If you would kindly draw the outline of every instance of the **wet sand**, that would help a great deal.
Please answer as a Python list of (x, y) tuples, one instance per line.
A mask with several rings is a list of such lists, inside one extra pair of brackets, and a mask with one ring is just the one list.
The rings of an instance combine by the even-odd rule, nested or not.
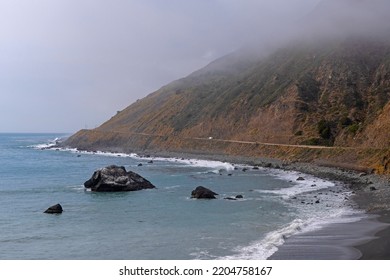
[(355, 222), (349, 223), (331, 224), (322, 229), (315, 231), (296, 235), (286, 240), (286, 241), (270, 259), (299, 260), (386, 260), (390, 259), (390, 184), (389, 177), (355, 172), (353, 171), (322, 167), (309, 164), (297, 164), (288, 168), (289, 169), (298, 170), (307, 173), (329, 180), (341, 182), (355, 193), (351, 198), (357, 208), (364, 213), (364, 217)]
[[(306, 233), (296, 235), (286, 240), (285, 244), (280, 247), (276, 253), (269, 258), (271, 260), (348, 260), (367, 259), (368, 255), (381, 259), (376, 250), (372, 250), (369, 242), (377, 241), (376, 232), (381, 229), (388, 228), (388, 224), (383, 223), (378, 221), (376, 215), (369, 215), (356, 222), (349, 223), (333, 224), (329, 225), (322, 229)], [(364, 247), (356, 246), (359, 244), (365, 244)], [(381, 246), (381, 242), (378, 242), (378, 246)]]

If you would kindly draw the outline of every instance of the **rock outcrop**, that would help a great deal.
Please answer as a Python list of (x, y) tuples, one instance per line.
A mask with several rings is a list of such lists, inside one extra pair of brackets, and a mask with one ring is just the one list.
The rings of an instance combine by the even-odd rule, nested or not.
[(59, 204), (55, 204), (57, 205), (54, 205), (48, 208), (44, 213), (51, 214), (61, 214), (63, 211), (63, 209), (61, 205)]
[(198, 186), (195, 190), (192, 191), (191, 196), (192, 198), (201, 199), (216, 199), (215, 195), (219, 195), (218, 194), (214, 192), (209, 189), (202, 186)]
[(156, 187), (153, 184), (138, 174), (131, 171), (126, 171), (125, 167), (121, 166), (112, 165), (101, 169), (97, 170), (93, 173), (92, 177), (84, 183), (85, 188), (89, 189), (96, 192), (107, 192), (130, 191), (135, 191), (145, 189), (152, 189)]

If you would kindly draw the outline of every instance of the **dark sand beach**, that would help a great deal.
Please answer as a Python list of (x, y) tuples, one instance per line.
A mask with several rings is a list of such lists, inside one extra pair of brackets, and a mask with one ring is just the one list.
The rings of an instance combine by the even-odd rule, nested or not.
[(359, 250), (359, 248), (354, 246), (357, 244), (363, 244), (375, 239), (376, 230), (386, 227), (388, 226), (377, 221), (375, 217), (367, 217), (355, 222), (342, 224), (332, 224), (320, 230), (302, 234), (295, 235), (288, 239), (270, 259), (323, 260), (344, 260), (359, 259), (363, 257), (363, 250)]
[[(386, 242), (386, 238), (382, 241), (376, 234), (378, 230), (384, 230), (388, 229), (388, 225), (377, 220), (379, 216), (375, 215), (369, 215), (356, 222), (347, 223), (333, 224), (316, 231), (296, 235), (289, 238), (279, 249), (276, 253), (269, 258), (272, 260), (350, 260), (365, 259), (386, 259), (386, 251), (379, 252), (378, 248), (382, 248), (383, 242)], [(375, 248), (371, 244), (376, 244)]]
[(377, 220), (386, 224), (386, 227), (375, 234), (375, 238), (368, 242), (366, 242), (360, 245), (355, 246), (363, 255), (358, 259), (367, 260), (390, 260), (390, 211), (383, 211)]
[(325, 167), (309, 164), (301, 164), (297, 163), (287, 167), (287, 169), (296, 170), (314, 175), (325, 179), (339, 182), (344, 184), (352, 190), (354, 194), (351, 198), (358, 209), (362, 210), (363, 214), (356, 222), (348, 223), (332, 224), (316, 231), (296, 235), (288, 239), (270, 259), (336, 260), (355, 260), (359, 259), (368, 260), (385, 260), (390, 259), (390, 177), (334, 168)]

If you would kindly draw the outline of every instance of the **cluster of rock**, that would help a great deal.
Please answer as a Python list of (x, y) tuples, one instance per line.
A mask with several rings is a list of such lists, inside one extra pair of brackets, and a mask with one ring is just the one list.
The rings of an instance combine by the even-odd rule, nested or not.
[[(202, 186), (199, 186), (191, 192), (191, 198), (200, 199), (216, 199), (216, 197), (214, 196), (218, 195), (218, 194), (211, 190), (207, 188)], [(226, 197), (223, 199), (228, 200), (236, 200), (241, 199), (244, 197), (241, 195), (237, 195), (234, 197)]]
[[(132, 191), (136, 191), (146, 189), (152, 189), (156, 187), (149, 181), (135, 172), (128, 171), (122, 166), (111, 165), (97, 170), (93, 173), (91, 178), (84, 183), (84, 187), (95, 192), (111, 192)], [(200, 199), (215, 199), (218, 194), (203, 186), (199, 186), (191, 192), (191, 198)], [(44, 213), (53, 214), (59, 214), (63, 212), (62, 206), (59, 203), (48, 208)], [(244, 197), (241, 195), (236, 195), (238, 196), (224, 198), (228, 200), (236, 200)]]

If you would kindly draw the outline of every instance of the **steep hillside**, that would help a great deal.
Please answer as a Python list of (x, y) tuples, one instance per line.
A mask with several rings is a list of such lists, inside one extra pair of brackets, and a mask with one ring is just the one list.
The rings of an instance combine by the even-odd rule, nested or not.
[(381, 148), (390, 146), (390, 131), (382, 129), (390, 119), (386, 118), (386, 106), (390, 99), (390, 45), (384, 43), (355, 40), (344, 42), (334, 42), (328, 45), (297, 45), (279, 50), (270, 56), (253, 61), (246, 60), (237, 62), (237, 54), (230, 55), (183, 79), (174, 82), (130, 106), (102, 125), (96, 130), (152, 134), (168, 136), (185, 137), (214, 138), (290, 144), (314, 144), (344, 146), (360, 146), (369, 145)]
[[(66, 144), (70, 146), (93, 150), (113, 150), (130, 152), (153, 151), (242, 154), (253, 156), (266, 156), (282, 158), (311, 160), (323, 158), (374, 167), (381, 172), (390, 172), (390, 41), (377, 34), (361, 34), (349, 31), (350, 36), (335, 36), (312, 40), (300, 39), (266, 53), (260, 51), (258, 55), (242, 50), (218, 59), (206, 67), (184, 78), (171, 83), (131, 105), (94, 130), (84, 130), (71, 137)], [(319, 6), (321, 11), (333, 4), (337, 1), (329, 0)], [(309, 148), (318, 146), (336, 147), (325, 151)], [(345, 4), (358, 1), (361, 5), (368, 2), (364, 0), (345, 0)], [(271, 151), (268, 144), (279, 144), (288, 146), (274, 146)], [(383, 5), (384, 1), (374, 0)], [(297, 147), (288, 145), (302, 145)]]

